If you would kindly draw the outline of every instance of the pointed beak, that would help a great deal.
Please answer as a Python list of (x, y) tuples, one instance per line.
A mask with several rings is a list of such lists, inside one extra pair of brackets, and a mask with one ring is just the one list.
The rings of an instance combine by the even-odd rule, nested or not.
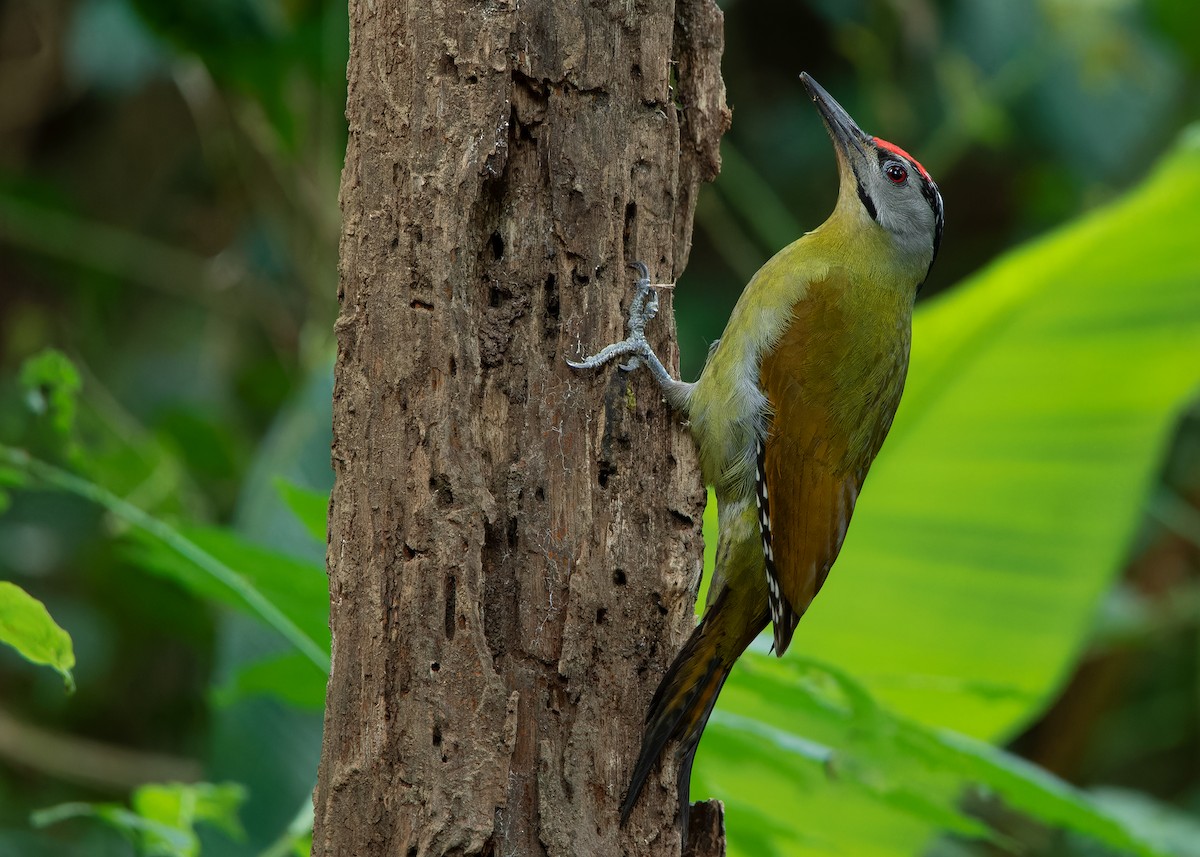
[(843, 157), (849, 162), (867, 157), (869, 151), (874, 148), (873, 140), (863, 131), (833, 97), (810, 76), (805, 72), (800, 75), (801, 80), (817, 107), (839, 154), (839, 160)]

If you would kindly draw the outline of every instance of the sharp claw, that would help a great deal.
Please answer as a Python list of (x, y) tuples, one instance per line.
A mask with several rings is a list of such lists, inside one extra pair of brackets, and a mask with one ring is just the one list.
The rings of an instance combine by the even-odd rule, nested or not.
[(644, 321), (650, 321), (655, 317), (659, 308), (659, 298), (657, 290), (649, 289), (650, 293), (650, 299), (647, 303), (644, 309)]
[(627, 327), (629, 334), (625, 340), (609, 346), (579, 362), (567, 360), (568, 365), (575, 369), (594, 369), (618, 357), (628, 355), (630, 359), (618, 367), (625, 371), (631, 371), (646, 363), (652, 365), (658, 362), (645, 336), (645, 325), (656, 316), (659, 306), (658, 287), (651, 284), (647, 264), (637, 261), (629, 264), (640, 274), (636, 284), (637, 290), (631, 301), (628, 313)]

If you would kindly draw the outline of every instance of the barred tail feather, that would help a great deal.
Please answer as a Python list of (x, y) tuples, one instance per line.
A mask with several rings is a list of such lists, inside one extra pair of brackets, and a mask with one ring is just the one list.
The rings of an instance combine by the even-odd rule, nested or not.
[[(726, 677), (732, 664), (722, 664), (717, 657), (706, 664), (697, 684), (670, 687), (657, 704), (652, 706), (641, 749), (621, 811), (621, 824), (626, 822), (652, 769), (668, 743), (677, 737), (681, 742), (676, 752), (678, 763), (678, 787), (681, 819), (685, 830), (689, 799), (690, 770), (699, 740)], [(691, 675), (690, 668), (675, 671), (677, 682), (684, 675)], [(672, 676), (669, 672), (659, 689), (667, 688)], [(681, 665), (678, 658), (675, 665)]]
[(627, 821), (651, 771), (668, 744), (676, 739), (679, 743), (675, 751), (678, 771), (679, 810), (682, 829), (686, 838), (690, 775), (694, 756), (701, 736), (723, 685), (734, 663), (748, 644), (766, 624), (765, 602), (760, 615), (741, 627), (731, 627), (731, 623), (746, 622), (746, 617), (730, 609), (730, 593), (727, 589), (712, 605), (660, 682), (648, 710), (642, 745), (621, 810), (621, 824)]

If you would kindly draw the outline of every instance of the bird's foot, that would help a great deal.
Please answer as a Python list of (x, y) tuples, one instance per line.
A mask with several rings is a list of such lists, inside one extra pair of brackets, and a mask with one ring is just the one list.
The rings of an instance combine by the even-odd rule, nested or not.
[(609, 345), (597, 353), (578, 362), (567, 360), (568, 365), (576, 369), (593, 369), (598, 368), (620, 357), (630, 357), (628, 361), (619, 367), (627, 372), (635, 369), (644, 362), (659, 380), (674, 381), (653, 351), (645, 336), (645, 325), (656, 316), (659, 306), (658, 290), (673, 288), (673, 284), (651, 284), (647, 266), (640, 261), (631, 264), (641, 274), (636, 282), (636, 293), (630, 305), (627, 325), (628, 335), (625, 340)]

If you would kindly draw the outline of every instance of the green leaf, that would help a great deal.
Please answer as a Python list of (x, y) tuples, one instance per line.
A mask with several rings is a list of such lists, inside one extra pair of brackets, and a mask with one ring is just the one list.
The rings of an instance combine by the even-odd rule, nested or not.
[(1177, 857), (1200, 857), (1200, 818), (1168, 804), (1163, 803), (1143, 793), (1111, 788), (1094, 791), (1093, 799), (1111, 814), (1124, 820), (1132, 829), (1136, 829), (1148, 840)]
[(238, 817), (238, 811), (246, 798), (245, 788), (235, 783), (216, 784), (203, 782), (192, 784), (151, 784), (137, 788), (132, 798), (133, 809), (143, 818), (182, 830), (192, 830), (196, 822), (204, 822), (214, 825), (235, 840), (245, 840), (245, 832)]
[[(269, 621), (272, 626), (283, 623), (306, 642), (305, 649), (317, 648), (327, 654), (330, 644), (328, 617), (328, 581), (323, 567), (252, 543), (231, 530), (208, 527), (188, 527), (177, 530), (178, 536), (192, 546), (194, 552), (185, 554), (154, 538), (140, 537), (134, 544), (130, 558), (144, 569), (169, 577), (199, 596), (234, 607), (259, 618), (264, 618), (248, 594), (254, 592), (256, 598), (270, 605), (278, 619)], [(237, 586), (230, 585), (230, 579), (209, 573), (212, 567), (222, 568), (238, 582)], [(327, 664), (308, 658), (323, 671), (327, 671)]]
[(292, 853), (297, 857), (310, 857), (312, 848), (312, 831), (310, 830), (305, 834), (296, 838), (292, 844)]
[(1200, 129), (1196, 129), (1145, 185), (1121, 201), (1008, 256), (916, 314), (908, 387), (893, 429), (867, 481), (841, 559), (796, 633), (795, 650), (814, 653), (861, 678), (882, 702), (918, 720), (989, 740), (1011, 736), (1046, 706), (1077, 657), (1102, 596), (1122, 564), (1171, 427), (1200, 380), (1200, 257), (1194, 248), (1200, 230)]
[(825, 768), (783, 743), (764, 741), (762, 735), (741, 730), (740, 724), (717, 711), (704, 733), (692, 796), (717, 795), (725, 802), (728, 857), (758, 857), (762, 855), (853, 855), (857, 857), (888, 857), (920, 853), (920, 846), (930, 837), (931, 823), (880, 802), (858, 782), (851, 783), (827, 774)]
[[(1068, 828), (1132, 856), (1164, 857), (1139, 830), (1089, 797), (1028, 762), (976, 741), (892, 714), (875, 702), (864, 686), (842, 671), (790, 654), (782, 660), (761, 652), (748, 652), (731, 675), (700, 749), (696, 794), (754, 795), (757, 809), (774, 817), (781, 830), (778, 837), (757, 829), (769, 846), (756, 852), (734, 835), (730, 854), (780, 853), (799, 854), (823, 853), (834, 843), (846, 853), (887, 855), (919, 852), (921, 843), (940, 832), (991, 839), (991, 831), (964, 809), (963, 794), (981, 788), (1049, 825)], [(808, 828), (813, 841), (797, 845), (786, 821), (798, 805), (821, 822)], [(731, 804), (729, 827), (741, 831)]]
[(145, 564), (171, 574), (199, 593), (242, 607), (276, 630), (323, 671), (329, 670), (328, 596), (322, 568), (249, 545), (231, 532), (196, 528), (188, 534), (152, 516), (99, 485), (30, 456), (26, 451), (0, 444), (0, 464), (20, 470), (33, 479), (97, 503), (141, 532), (147, 550)]
[(72, 641), (68, 633), (55, 623), (43, 604), (13, 583), (0, 581), (0, 642), (7, 644), (32, 663), (50, 666), (61, 674), (70, 693), (74, 690), (73, 668), (75, 663)]
[(0, 463), (0, 486), (7, 487), (23, 487), (27, 482), (27, 476), (22, 470)]
[(311, 800), (305, 800), (287, 828), (279, 838), (259, 854), (259, 857), (310, 857), (312, 845), (314, 814)]
[(201, 822), (216, 826), (232, 839), (244, 840), (245, 833), (238, 818), (238, 811), (246, 797), (244, 788), (236, 783), (218, 784), (206, 783), (184, 784), (148, 784), (137, 789), (132, 796), (133, 810), (111, 803), (66, 803), (32, 813), (31, 822), (35, 827), (44, 827), (74, 818), (96, 818), (116, 828), (137, 844), (139, 853), (151, 857), (198, 857), (201, 847), (194, 827)]
[(57, 433), (64, 437), (69, 435), (74, 425), (78, 395), (82, 387), (79, 372), (69, 358), (56, 349), (46, 349), (23, 362), (20, 372), (20, 383), (25, 388), (27, 404), (34, 413), (46, 416)]
[(281, 498), (313, 537), (324, 544), (326, 540), (329, 502), (329, 494), (299, 486), (281, 477), (277, 477), (274, 482)]
[(258, 695), (272, 696), (297, 707), (320, 711), (324, 706), (328, 676), (309, 660), (296, 652), (289, 652), (282, 655), (252, 662), (238, 667), (228, 680), (214, 691), (215, 700), (218, 704), (227, 705), (243, 697)]
[(137, 844), (139, 853), (151, 857), (196, 857), (199, 853), (199, 842), (193, 830), (184, 830), (146, 818), (117, 804), (96, 804), (78, 802), (61, 804), (32, 813), (31, 824), (36, 827), (45, 827), (73, 818), (93, 818), (104, 822), (119, 831)]

